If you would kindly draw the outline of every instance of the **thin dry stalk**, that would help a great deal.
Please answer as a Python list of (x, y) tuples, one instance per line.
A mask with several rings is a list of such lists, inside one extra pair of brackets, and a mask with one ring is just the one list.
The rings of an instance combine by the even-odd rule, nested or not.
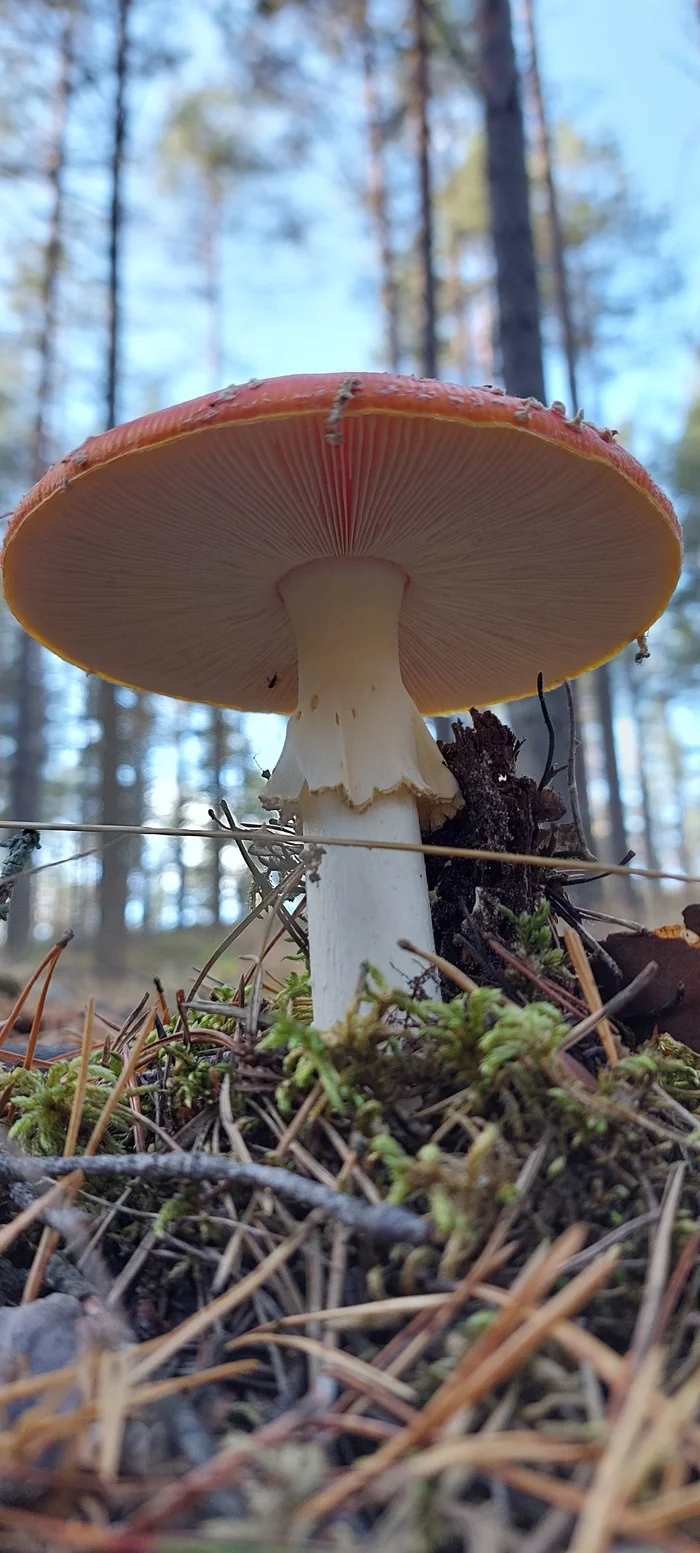
[[(427, 1403), (415, 1424), (312, 1498), (297, 1515), (294, 1525), (307, 1527), (321, 1521), (415, 1445), (420, 1444), (453, 1415), (501, 1382), (537, 1346), (555, 1323), (579, 1309), (606, 1278), (617, 1260), (615, 1250), (603, 1255), (597, 1264), (578, 1275), (569, 1285), (524, 1321), (524, 1305), (537, 1299), (556, 1280), (563, 1262), (580, 1245), (583, 1231), (577, 1225), (563, 1234), (551, 1250), (539, 1249), (512, 1285), (510, 1303), (489, 1329), (482, 1333), (448, 1379)], [(522, 1321), (522, 1331), (513, 1330)]]
[(683, 1290), (695, 1265), (700, 1247), (700, 1230), (695, 1230), (687, 1238), (670, 1279), (659, 1311), (657, 1340), (663, 1336)]
[(649, 1411), (650, 1426), (645, 1436), (639, 1443), (633, 1457), (629, 1462), (623, 1477), (623, 1485), (627, 1499), (631, 1499), (641, 1488), (651, 1473), (660, 1465), (665, 1465), (670, 1458), (681, 1454), (682, 1436), (684, 1431), (700, 1404), (700, 1370), (671, 1398), (655, 1397)]
[(61, 953), (55, 950), (49, 962), (37, 1002), (27, 1043), (27, 1047), (22, 1065), (25, 1070), (29, 1071), (33, 1063), (45, 1007), (52, 979)]
[[(568, 952), (589, 1010), (593, 1013), (602, 1010), (603, 1004), (591, 967), (580, 937), (575, 928), (564, 924), (563, 935)], [(617, 1041), (609, 1021), (606, 1017), (601, 1017), (597, 1027), (609, 1066), (614, 1069), (619, 1060)]]
[(428, 1478), (456, 1468), (485, 1466), (489, 1468), (499, 1462), (540, 1462), (544, 1464), (569, 1464), (587, 1461), (598, 1461), (601, 1455), (600, 1444), (564, 1441), (557, 1437), (525, 1430), (512, 1430), (478, 1435), (460, 1439), (449, 1439), (422, 1451), (391, 1473), (388, 1489), (398, 1488), (405, 1481)]
[(412, 944), (409, 940), (401, 939), (398, 943), (398, 947), (431, 965), (462, 990), (470, 994), (477, 990), (477, 984), (459, 968), (435, 953), (421, 949)]
[(126, 1064), (123, 1068), (113, 1089), (108, 1096), (104, 1107), (95, 1125), (85, 1150), (86, 1156), (95, 1156), (105, 1132), (114, 1113), (130, 1083), (137, 1069), (151, 1026), (148, 1020), (137, 1036)]
[[(268, 1331), (259, 1336), (248, 1333), (226, 1345), (229, 1352), (241, 1347), (273, 1345), (284, 1348), (295, 1349), (319, 1360), (321, 1367), (336, 1375), (353, 1385), (355, 1389), (370, 1388), (373, 1394), (382, 1398), (392, 1397), (410, 1403), (415, 1401), (415, 1392), (413, 1388), (385, 1372), (378, 1371), (374, 1366), (348, 1353), (330, 1350), (320, 1341), (310, 1337), (286, 1335)], [(305, 1319), (310, 1319), (310, 1312)]]
[(625, 1469), (637, 1444), (648, 1408), (658, 1384), (663, 1356), (661, 1350), (652, 1348), (643, 1359), (633, 1379), (622, 1407), (611, 1430), (608, 1444), (599, 1464), (571, 1545), (571, 1553), (604, 1553), (627, 1497), (623, 1487)]
[[(595, 864), (575, 857), (562, 858), (548, 855), (503, 851), (494, 849), (447, 846), (440, 843), (409, 843), (376, 838), (309, 836), (304, 837), (304, 847), (333, 847), (370, 850), (414, 852), (418, 854), (489, 863), (523, 864), (546, 871), (560, 871), (567, 874), (579, 873), (589, 876), (593, 867), (611, 876), (636, 877), (695, 885), (700, 885), (700, 876), (673, 871), (596, 860)], [(29, 828), (44, 832), (129, 835), (203, 839), (214, 844), (226, 843), (232, 839), (275, 847), (286, 846), (298, 851), (299, 837), (270, 826), (242, 827), (219, 834), (200, 827), (132, 826), (77, 822), (45, 822), (2, 819), (0, 830)], [(271, 903), (265, 900), (263, 910)]]
[(109, 1546), (109, 1553), (133, 1553), (138, 1544), (134, 1540), (134, 1534), (152, 1531), (169, 1522), (203, 1497), (221, 1486), (227, 1486), (234, 1482), (243, 1467), (263, 1450), (277, 1447), (293, 1436), (301, 1424), (307, 1421), (307, 1411), (302, 1405), (289, 1410), (258, 1430), (246, 1441), (221, 1450), (216, 1457), (193, 1470), (176, 1483), (168, 1485), (154, 1495), (129, 1521), (122, 1531), (114, 1534)]
[[(577, 1514), (585, 1510), (587, 1492), (572, 1482), (559, 1478), (554, 1478), (530, 1468), (496, 1463), (493, 1475), (520, 1491)], [(647, 1534), (643, 1513), (631, 1507), (617, 1511), (615, 1530), (638, 1538)], [(671, 1536), (662, 1537), (655, 1528), (654, 1548), (664, 1549), (668, 1553), (697, 1553), (697, 1542), (676, 1532)]]
[(641, 1363), (657, 1338), (661, 1305), (668, 1283), (674, 1225), (686, 1174), (686, 1165), (682, 1161), (671, 1166), (666, 1182), (659, 1221), (653, 1240), (651, 1255), (648, 1263), (642, 1300), (639, 1310), (630, 1353), (630, 1362), (634, 1368)]
[(144, 1344), (133, 1354), (132, 1384), (138, 1383), (170, 1359), (185, 1345), (196, 1340), (216, 1322), (223, 1319), (248, 1299), (281, 1267), (285, 1264), (301, 1245), (313, 1226), (315, 1216), (311, 1215), (296, 1233), (273, 1250), (259, 1266), (201, 1310), (197, 1311), (172, 1331), (157, 1340), (149, 1353), (144, 1357)]
[[(69, 1157), (75, 1153), (84, 1106), (90, 1060), (92, 1052), (92, 1035), (94, 1016), (94, 998), (89, 998), (84, 1018), (79, 1069), (63, 1151), (64, 1157)], [(59, 1233), (47, 1225), (43, 1229), (22, 1294), (22, 1304), (27, 1304), (38, 1297), (48, 1263), (60, 1241)], [(75, 1178), (68, 1199), (68, 1203), (74, 1203), (82, 1179), (79, 1173)]]
[(80, 1173), (77, 1171), (53, 1184), (43, 1195), (35, 1199), (33, 1203), (16, 1215), (9, 1224), (0, 1228), (0, 1254), (4, 1253), (36, 1220), (41, 1218), (43, 1213), (61, 1196), (67, 1193), (71, 1194), (80, 1181)]
[(72, 941), (73, 933), (68, 929), (44, 957), (37, 968), (18, 995), (10, 1012), (0, 1029), (0, 1048), (4, 1045), (11, 1034), (15, 1022), (22, 1010), (34, 986), (42, 974), (46, 970), (56, 962), (67, 945)]

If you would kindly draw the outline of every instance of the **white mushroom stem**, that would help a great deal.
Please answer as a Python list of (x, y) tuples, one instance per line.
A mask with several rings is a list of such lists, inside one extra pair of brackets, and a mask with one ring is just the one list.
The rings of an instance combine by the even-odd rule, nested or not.
[[(263, 794), (264, 805), (300, 819), (304, 834), (419, 843), (419, 812), (430, 825), (455, 812), (462, 803), (457, 786), (401, 679), (398, 643), (399, 616), (407, 579), (397, 567), (382, 561), (338, 558), (295, 568), (279, 585), (296, 634), (300, 701), (289, 723), (283, 752)], [(422, 967), (398, 947), (399, 938), (409, 938), (420, 948), (433, 949), (433, 935), (423, 855), (366, 849), (328, 848), (319, 867), (319, 882), (307, 885), (314, 1022), (323, 1029), (343, 1017), (355, 991), (362, 962), (369, 961), (393, 984), (409, 981)]]

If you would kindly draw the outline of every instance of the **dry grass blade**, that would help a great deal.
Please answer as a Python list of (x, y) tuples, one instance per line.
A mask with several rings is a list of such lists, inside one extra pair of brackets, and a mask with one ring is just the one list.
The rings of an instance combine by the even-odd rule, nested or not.
[(178, 1482), (168, 1485), (159, 1492), (133, 1516), (123, 1530), (114, 1534), (109, 1546), (109, 1553), (134, 1553), (139, 1547), (138, 1534), (155, 1529), (169, 1522), (202, 1497), (220, 1486), (235, 1482), (240, 1469), (263, 1450), (276, 1447), (292, 1437), (301, 1423), (306, 1422), (307, 1415), (303, 1407), (296, 1407), (279, 1416), (258, 1430), (246, 1441), (221, 1450), (216, 1457), (193, 1470)]
[(624, 1471), (643, 1429), (646, 1413), (658, 1383), (661, 1369), (662, 1355), (660, 1350), (654, 1348), (646, 1356), (635, 1375), (611, 1433), (608, 1445), (601, 1459), (571, 1546), (571, 1553), (604, 1553), (617, 1522), (619, 1509), (625, 1504)]
[[(595, 1373), (608, 1385), (614, 1385), (623, 1374), (625, 1362), (614, 1350), (584, 1328), (566, 1320), (556, 1321), (552, 1329), (551, 1336), (577, 1361), (590, 1364)], [(490, 1285), (483, 1284), (476, 1287), (474, 1291), (475, 1295), (498, 1308), (505, 1308), (510, 1298), (509, 1291)]]
[(139, 1064), (145, 1043), (150, 1032), (150, 1021), (146, 1020), (133, 1045), (128, 1061), (122, 1070), (113, 1089), (109, 1095), (86, 1146), (85, 1152), (86, 1156), (95, 1156), (111, 1119), (125, 1092), (128, 1088)]
[(270, 1253), (260, 1265), (202, 1309), (197, 1311), (172, 1331), (155, 1341), (147, 1356), (143, 1358), (143, 1348), (134, 1352), (131, 1379), (132, 1384), (138, 1383), (171, 1358), (186, 1344), (195, 1340), (215, 1322), (227, 1316), (238, 1306), (242, 1304), (290, 1259), (305, 1239), (313, 1224), (313, 1215), (303, 1225)]
[[(602, 1010), (602, 1000), (585, 950), (579, 934), (573, 927), (565, 925), (563, 929), (563, 937), (587, 1005), (592, 1014)], [(614, 1068), (619, 1060), (617, 1041), (609, 1021), (606, 1017), (602, 1015), (597, 1027), (609, 1066)]]
[[(72, 1194), (80, 1181), (80, 1173), (76, 1171), (51, 1186), (47, 1191), (14, 1217), (10, 1223), (0, 1228), (0, 1254), (4, 1253), (24, 1232), (32, 1224), (41, 1217), (47, 1208), (51, 1207), (58, 1198), (67, 1193)], [(3, 1395), (0, 1390), (0, 1400)]]
[(560, 1320), (576, 1312), (607, 1279), (618, 1259), (616, 1250), (612, 1249), (600, 1257), (597, 1262), (577, 1275), (570, 1283), (524, 1320), (522, 1326), (496, 1345), (477, 1367), (461, 1376), (459, 1366), (445, 1389), (445, 1396), (438, 1392), (424, 1411), (431, 1412), (431, 1429), (443, 1423), (454, 1413), (501, 1383), (552, 1331)]
[(138, 1407), (201, 1388), (220, 1381), (228, 1381), (242, 1375), (256, 1373), (259, 1369), (259, 1361), (252, 1359), (244, 1359), (223, 1363), (190, 1373), (131, 1388), (128, 1395), (129, 1407)]
[[(335, 837), (304, 835), (304, 846), (336, 847), (370, 850), (415, 852), (425, 855), (488, 863), (524, 864), (537, 869), (589, 875), (593, 867), (609, 876), (636, 877), (696, 885), (700, 884), (700, 876), (673, 871), (598, 861), (594, 864), (574, 857), (563, 857), (480, 848), (449, 846), (437, 843), (412, 843), (373, 838)], [(196, 838), (215, 844), (228, 844), (232, 838), (261, 845), (299, 847), (299, 837), (265, 825), (232, 829), (219, 833), (203, 827), (135, 826), (80, 822), (52, 822), (1, 819), (0, 830), (34, 829), (45, 832), (171, 837), (175, 839)]]
[(483, 1466), (489, 1469), (498, 1462), (540, 1462), (546, 1465), (565, 1464), (598, 1460), (601, 1454), (600, 1444), (563, 1441), (557, 1437), (524, 1430), (515, 1430), (442, 1441), (437, 1445), (423, 1450), (391, 1474), (391, 1485), (398, 1487), (404, 1481), (427, 1478), (455, 1468)]
[(18, 995), (10, 1012), (0, 1029), (0, 1049), (10, 1036), (16, 1020), (21, 1012), (34, 986), (44, 971), (52, 970), (64, 948), (72, 941), (73, 933), (69, 930), (64, 934), (44, 957), (37, 968)]
[[(415, 1424), (404, 1430), (382, 1448), (314, 1497), (299, 1513), (295, 1525), (309, 1526), (323, 1519), (415, 1445), (423, 1441), (469, 1403), (505, 1379), (522, 1360), (537, 1347), (556, 1322), (578, 1310), (607, 1277), (618, 1259), (615, 1251), (608, 1252), (527, 1319), (524, 1308), (554, 1283), (564, 1262), (580, 1245), (583, 1233), (577, 1225), (560, 1237), (556, 1245), (535, 1255), (512, 1286), (510, 1304), (474, 1344), (454, 1372), (425, 1406)], [(512, 1330), (522, 1321), (522, 1330)]]
[(338, 1330), (370, 1329), (375, 1326), (384, 1327), (394, 1321), (400, 1322), (404, 1316), (441, 1310), (452, 1296), (448, 1294), (427, 1294), (399, 1296), (371, 1301), (356, 1305), (331, 1306), (300, 1313), (293, 1313), (269, 1322), (250, 1335), (256, 1336), (268, 1331), (306, 1324), (310, 1320), (320, 1321)]
[(682, 1433), (700, 1405), (700, 1370), (698, 1370), (672, 1398), (651, 1398), (653, 1405), (650, 1409), (650, 1426), (645, 1436), (638, 1444), (633, 1457), (629, 1462), (623, 1477), (623, 1486), (627, 1498), (631, 1499), (655, 1469), (682, 1453)]
[[(84, 1019), (79, 1067), (63, 1152), (65, 1158), (75, 1154), (82, 1119), (88, 1076), (88, 1071), (92, 1050), (92, 1034), (94, 1018), (94, 998), (89, 998)], [(22, 1295), (22, 1303), (27, 1304), (36, 1298), (40, 1291), (45, 1271), (51, 1256), (60, 1242), (60, 1236), (56, 1230), (46, 1226), (41, 1235)], [(73, 1204), (81, 1183), (79, 1173), (73, 1182), (67, 1201)]]
[(49, 961), (34, 1014), (22, 1066), (28, 1071), (32, 1068), (46, 1003), (53, 976), (60, 957), (61, 950), (56, 947)]
[[(303, 1352), (318, 1359), (322, 1367), (359, 1388), (370, 1386), (375, 1394), (384, 1392), (388, 1395), (410, 1403), (415, 1400), (415, 1392), (412, 1387), (385, 1372), (379, 1371), (370, 1364), (350, 1354), (327, 1348), (323, 1343), (310, 1337), (285, 1335), (271, 1332), (258, 1335), (248, 1333), (228, 1344), (228, 1352), (236, 1348), (270, 1344)], [(308, 1323), (312, 1313), (304, 1317)]]
[(398, 947), (431, 965), (461, 989), (470, 994), (477, 990), (477, 984), (459, 968), (454, 966), (451, 962), (436, 954), (419, 948), (407, 939), (399, 939)]
[(99, 1428), (98, 1472), (102, 1480), (107, 1482), (117, 1477), (121, 1457), (123, 1437), (126, 1420), (129, 1382), (127, 1352), (122, 1350), (104, 1352), (100, 1355), (95, 1398), (95, 1410)]
[(672, 1236), (686, 1173), (686, 1163), (679, 1162), (671, 1166), (666, 1182), (659, 1221), (653, 1241), (651, 1254), (647, 1268), (644, 1290), (635, 1328), (630, 1357), (633, 1365), (639, 1364), (657, 1338), (660, 1311), (669, 1276)]
[[(573, 1483), (560, 1478), (553, 1478), (530, 1468), (496, 1463), (493, 1475), (522, 1492), (576, 1514), (581, 1513), (585, 1507), (587, 1495), (585, 1490)], [(637, 1540), (637, 1553), (655, 1553), (658, 1548), (666, 1553), (697, 1553), (698, 1542), (674, 1531), (671, 1535), (664, 1536), (661, 1528), (648, 1528), (643, 1511), (631, 1508), (623, 1508), (616, 1512), (615, 1531), (632, 1536)], [(651, 1533), (654, 1537), (653, 1548), (639, 1548), (639, 1539), (647, 1537)]]
[(654, 1536), (664, 1528), (693, 1519), (700, 1515), (700, 1483), (696, 1482), (688, 1487), (659, 1495), (642, 1510), (636, 1511), (637, 1527), (645, 1536)]

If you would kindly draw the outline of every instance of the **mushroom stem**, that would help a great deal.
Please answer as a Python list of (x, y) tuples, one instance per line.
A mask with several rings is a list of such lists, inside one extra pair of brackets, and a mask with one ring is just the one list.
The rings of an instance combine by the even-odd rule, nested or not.
[[(399, 662), (399, 616), (407, 583), (404, 574), (390, 562), (339, 557), (298, 567), (281, 580), (280, 590), (296, 633), (300, 701), (289, 723), (283, 752), (263, 794), (263, 805), (299, 819), (307, 834), (353, 836), (415, 843), (420, 840), (420, 820), (429, 825), (455, 812), (462, 802), (457, 786), (402, 681)], [(410, 980), (420, 968), (414, 958), (398, 949), (398, 938), (413, 939), (420, 948), (431, 949), (433, 941), (424, 859), (419, 855), (330, 848), (321, 862), (318, 883), (308, 883), (308, 912), (315, 1023), (323, 1028), (343, 1017), (355, 991), (362, 962), (368, 961), (394, 983)]]
[[(425, 971), (425, 963), (398, 947), (400, 937), (432, 952), (434, 942), (424, 857), (419, 852), (388, 853), (377, 850), (333, 847), (326, 849), (319, 866), (317, 880), (307, 880), (307, 914), (309, 934), (314, 1022), (321, 1029), (327, 1028), (344, 1015), (356, 991), (362, 965), (367, 962), (382, 973), (390, 986), (403, 986)], [(334, 791), (309, 797), (304, 807), (303, 829), (314, 835), (361, 837), (420, 843), (421, 837), (416, 801), (410, 792), (380, 795), (369, 809), (358, 814)], [(425, 989), (428, 996), (439, 997), (439, 978), (432, 974)]]

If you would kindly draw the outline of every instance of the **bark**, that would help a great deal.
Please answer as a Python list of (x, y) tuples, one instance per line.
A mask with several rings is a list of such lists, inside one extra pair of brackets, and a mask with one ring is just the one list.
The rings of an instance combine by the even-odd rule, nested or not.
[[(424, 378), (438, 377), (437, 288), (434, 251), (434, 219), (430, 127), (430, 44), (428, 32), (428, 7), (425, 0), (413, 0), (413, 33), (415, 64), (414, 98), (417, 135), (419, 194), (419, 242), (421, 291), (421, 336), (420, 369)], [(445, 743), (453, 740), (451, 716), (436, 717), (434, 721), (436, 737)]]
[[(121, 276), (123, 237), (123, 190), (127, 124), (127, 91), (129, 68), (128, 27), (132, 0), (117, 0), (115, 61), (114, 66), (114, 109), (110, 166), (111, 193), (109, 223), (107, 313), (108, 330), (105, 393), (105, 427), (116, 425), (120, 366), (121, 322)], [(98, 892), (98, 956), (104, 969), (114, 973), (123, 969), (125, 949), (125, 916), (128, 886), (129, 850), (123, 843), (104, 848)], [(124, 739), (123, 714), (118, 702), (116, 686), (100, 680), (97, 699), (102, 735), (99, 757), (98, 803), (101, 823), (127, 824), (125, 790), (118, 778), (119, 768), (128, 757), (128, 742)]]
[(476, 9), (479, 82), (484, 102), (487, 151), (487, 171), (500, 326), (500, 346), (504, 381), (508, 393), (523, 397), (532, 396), (544, 401), (545, 393), (537, 274), (531, 224), (525, 136), (518, 66), (515, 53), (509, 0), (477, 0)]
[(658, 703), (658, 722), (655, 727), (662, 733), (662, 744), (666, 761), (666, 786), (671, 800), (676, 821), (675, 829), (677, 854), (680, 871), (686, 874), (691, 874), (695, 871), (693, 858), (691, 854), (686, 823), (686, 802), (684, 765), (682, 751), (671, 723), (667, 698)]
[[(53, 386), (56, 346), (58, 289), (62, 255), (64, 216), (64, 182), (69, 111), (74, 81), (74, 13), (68, 10), (61, 38), (59, 68), (55, 94), (54, 121), (46, 167), (50, 198), (49, 228), (43, 255), (39, 308), (40, 320), (38, 343), (39, 371), (36, 395), (36, 410), (30, 445), (30, 477), (32, 484), (40, 478), (48, 464), (47, 421)], [(19, 636), (15, 694), (16, 698), (15, 750), (10, 773), (10, 812), (14, 818), (35, 820), (39, 814), (42, 768), (45, 752), (45, 707), (41, 646), (23, 631)], [(16, 887), (8, 921), (7, 945), (15, 953), (22, 953), (31, 937), (32, 915), (31, 878), (21, 878)]]
[[(530, 214), (529, 186), (520, 78), (513, 39), (510, 0), (476, 0), (477, 70), (484, 108), (487, 155), (487, 177), (495, 264), (502, 373), (507, 393), (521, 397), (532, 396), (544, 402), (545, 394), (540, 311), (536, 264)], [(507, 718), (523, 745), (521, 764), (523, 769), (539, 779), (546, 761), (547, 737), (537, 698), (529, 698), (509, 705)], [(557, 763), (565, 761), (568, 742), (568, 706), (563, 689), (549, 694), (548, 705), (557, 738)], [(565, 785), (560, 777), (556, 785), (565, 797)]]
[(424, 377), (436, 378), (438, 374), (437, 309), (436, 295), (437, 291), (434, 256), (434, 229), (429, 111), (430, 107), (430, 46), (428, 34), (428, 11), (426, 0), (413, 0), (413, 23), (415, 66), (415, 111), (417, 132), (420, 215), (419, 239), (422, 311), (421, 371)]
[[(529, 52), (529, 66), (526, 79), (530, 90), (532, 115), (545, 185), (552, 265), (554, 273), (557, 310), (567, 371), (571, 414), (576, 411), (579, 403), (577, 380), (577, 353), (568, 279), (565, 242), (556, 181), (553, 146), (540, 71), (533, 0), (523, 0)], [(590, 844), (591, 832), (591, 817), (586, 768), (585, 740), (577, 753), (578, 792), (584, 830)], [(577, 724), (582, 730), (581, 700), (574, 684), (572, 688)], [(610, 791), (616, 787), (616, 767), (608, 769), (606, 764), (606, 777)], [(611, 747), (614, 752), (614, 735), (605, 745), (606, 751)]]
[[(607, 855), (610, 860), (619, 862), (628, 849), (624, 810), (622, 801), (613, 716), (612, 677), (610, 667), (606, 665), (597, 673), (594, 686), (596, 706), (600, 724), (604, 758), (604, 767), (608, 789), (608, 810), (609, 818)], [(624, 880), (620, 879), (620, 885), (624, 886)]]
[(630, 661), (629, 656), (625, 661), (626, 677), (635, 728), (637, 767), (643, 825), (645, 834), (645, 863), (648, 868), (657, 869), (661, 868), (660, 853), (656, 838), (656, 824), (651, 797), (647, 756), (649, 733), (643, 699), (640, 692), (639, 667)]
[(375, 36), (369, 21), (366, 0), (361, 0), (357, 15), (362, 67), (364, 102), (369, 154), (368, 177), (368, 197), (379, 251), (381, 271), (381, 300), (384, 320), (386, 365), (391, 372), (399, 372), (401, 363), (399, 290), (394, 249), (386, 166), (386, 148), (379, 103), (378, 76)]
[[(225, 712), (218, 708), (212, 709), (209, 733), (210, 747), (210, 777), (211, 783), (210, 800), (213, 807), (218, 804), (222, 796), (225, 797), (225, 774), (227, 762), (228, 740)], [(222, 913), (222, 887), (223, 883), (222, 848), (215, 844), (210, 844), (207, 870), (208, 880), (208, 906), (215, 924), (220, 921)]]

